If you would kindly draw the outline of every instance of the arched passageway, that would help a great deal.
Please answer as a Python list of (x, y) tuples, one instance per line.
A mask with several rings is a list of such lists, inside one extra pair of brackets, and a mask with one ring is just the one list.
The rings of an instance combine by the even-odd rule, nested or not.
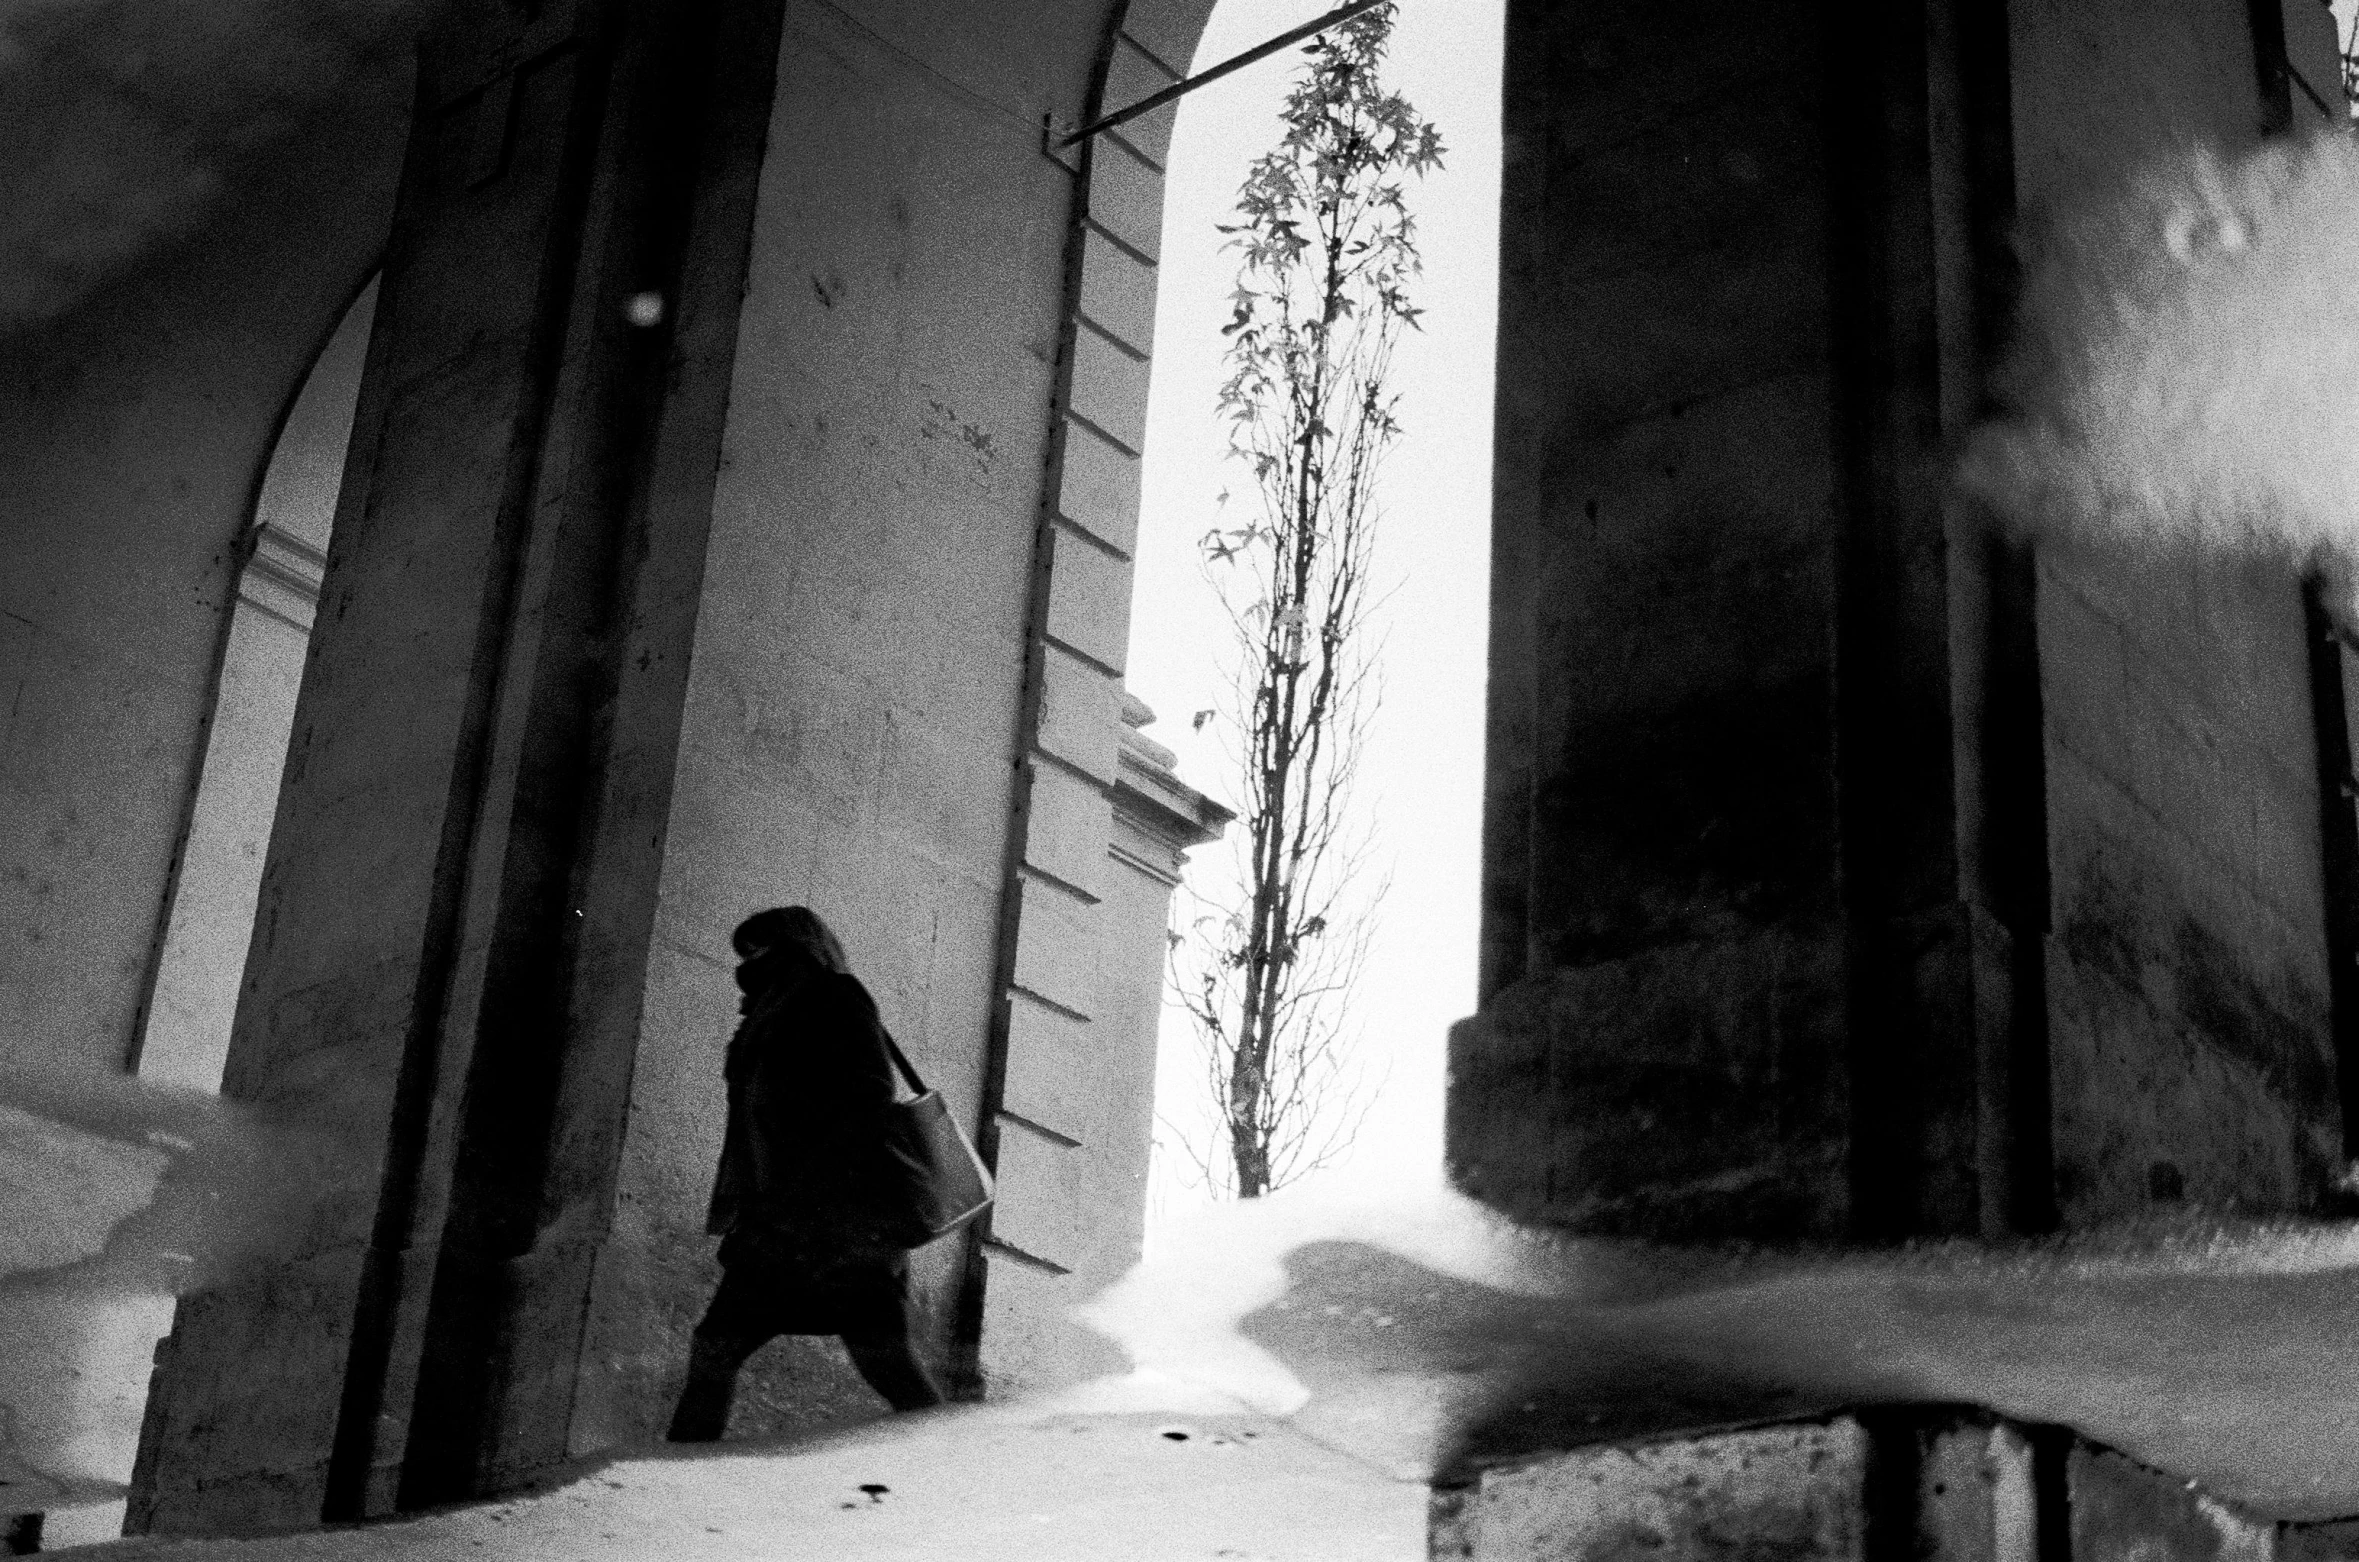
[(302, 381), (264, 469), (254, 519), (242, 538), (235, 600), (229, 612), (213, 704), (134, 1062), (142, 1079), (204, 1091), (219, 1089), (292, 727), (297, 695), (333, 522), (377, 292), (373, 279), (354, 301)]
[[(715, 955), (749, 906), (801, 900), (827, 909), (905, 1046), (973, 1124), (1001, 1179), (993, 1223), (918, 1257), (924, 1338), (973, 1391), (1091, 1369), (1062, 1305), (1135, 1251), (1147, 1056), (1109, 984), (1133, 865), (1166, 873), (1208, 817), (1123, 743), (1119, 681), (1144, 375), (1119, 307), (1154, 248), (1152, 160), (1115, 145), (1051, 156), (1033, 100), (1070, 125), (1104, 95), (1105, 23), (1053, 8), (926, 38), (828, 6), (742, 4), (608, 31), (585, 7), (458, 17), (424, 51), (419, 120), (391, 244), (224, 1088), (322, 1129), (311, 1218), (270, 1256), (187, 1297), (161, 1355), (132, 1522), (188, 1530), (379, 1512), (481, 1490), (660, 1423), (711, 1268), (701, 1202), (717, 1142), (717, 1064), (732, 996)], [(862, 1403), (832, 1344), (798, 1340), (757, 1358), (742, 1404), (754, 1428), (812, 1426)]]

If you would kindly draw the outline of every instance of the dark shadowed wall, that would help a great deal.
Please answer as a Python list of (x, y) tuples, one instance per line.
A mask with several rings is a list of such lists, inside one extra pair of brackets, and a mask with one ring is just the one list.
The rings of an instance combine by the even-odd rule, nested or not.
[[(272, 440), (304, 373), (374, 264), (384, 240), (406, 116), (407, 68), (346, 83), (347, 108), (252, 152), (201, 233), (164, 242), (68, 312), (18, 323), (0, 343), (0, 1035), (16, 1060), (121, 1069), (130, 1061), (190, 802), (248, 524)], [(288, 212), (302, 212), (298, 243), (289, 243)]]
[(2047, 226), (2192, 139), (2232, 151), (2319, 119), (2311, 91), (2336, 104), (2331, 29), (2318, 7), (2190, 0), (2169, 7), (1802, 4), (1711, 14), (1532, 2), (1510, 11), (1494, 592), (1483, 1002), (1454, 1045), (1450, 1158), (1467, 1189), (1534, 1218), (1660, 1236), (2000, 1234), (2186, 1200), (2266, 1210), (2317, 1208), (2342, 1147), (2329, 1002), (2318, 759), (2302, 590), (2292, 566), (2100, 557), (1999, 524), (1945, 493), (1943, 470), (2007, 351), (2012, 277), (2038, 260)]
[[(2048, 964), (2056, 1198), (2069, 1221), (2116, 1215), (2180, 1199), (2261, 1209), (2313, 1208), (2344, 1153), (2328, 1001), (2317, 761), (2301, 585), (2295, 564), (2194, 557), (2124, 558), (2056, 544), (2042, 548), (2038, 591), (2054, 935)], [(2180, 5), (2162, 19), (2137, 6), (2017, 5), (2015, 92), (2022, 244), (2034, 265), (2051, 224), (2071, 219), (2077, 203), (2108, 197), (2122, 170), (2191, 138), (2231, 152), (2251, 147), (2280, 112), (2305, 131), (2321, 118), (2310, 93), (2340, 103), (2330, 20), (2321, 7), (2286, 4), (2282, 20), (2299, 87), (2256, 97), (2252, 19), (2237, 5)]]

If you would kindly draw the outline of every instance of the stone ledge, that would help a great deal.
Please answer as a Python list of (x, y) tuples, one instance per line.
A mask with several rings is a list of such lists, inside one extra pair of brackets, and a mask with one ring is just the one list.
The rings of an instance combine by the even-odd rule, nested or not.
[(248, 535), (249, 556), (239, 578), (239, 595), (245, 603), (308, 634), (311, 628), (324, 576), (325, 555), (286, 529), (266, 520), (255, 525)]

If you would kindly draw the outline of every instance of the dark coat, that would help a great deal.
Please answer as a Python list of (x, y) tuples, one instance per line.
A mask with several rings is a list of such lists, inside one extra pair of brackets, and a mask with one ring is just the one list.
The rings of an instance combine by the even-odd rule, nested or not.
[(884, 1110), (895, 1100), (895, 1071), (875, 1002), (862, 984), (849, 974), (819, 973), (796, 987), (757, 992), (729, 1045), (727, 1059), (728, 1119), (707, 1228), (739, 1240), (724, 1244), (724, 1262), (750, 1240), (784, 1244), (817, 1266), (880, 1251), (863, 1236), (862, 1207), (880, 1175)]

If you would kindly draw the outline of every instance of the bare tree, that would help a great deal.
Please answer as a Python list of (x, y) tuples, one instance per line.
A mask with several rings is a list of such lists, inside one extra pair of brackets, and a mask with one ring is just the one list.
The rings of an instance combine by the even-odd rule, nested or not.
[[(2339, 49), (2342, 85), (2346, 101), (2355, 117), (2359, 117), (2359, 6), (2333, 6), (2340, 35)], [(2342, 18), (2347, 13), (2352, 17), (2349, 26), (2343, 26)]]
[(1243, 1198), (1261, 1195), (1322, 1165), (1350, 1142), (1367, 1100), (1348, 1058), (1348, 997), (1366, 954), (1375, 898), (1361, 883), (1370, 837), (1351, 822), (1348, 806), (1367, 721), (1377, 701), (1366, 629), (1378, 466), (1400, 433), (1390, 375), (1395, 341), (1418, 321), (1405, 289), (1420, 265), (1402, 180), (1440, 165), (1439, 133), (1379, 79), (1396, 6), (1383, 3), (1312, 41), (1284, 105), (1280, 145), (1253, 164), (1226, 232), (1241, 261), (1219, 408), (1230, 424), (1230, 454), (1252, 471), (1255, 518), (1240, 527), (1216, 527), (1200, 541), (1205, 566), (1234, 627), (1233, 703), (1223, 713), (1235, 742), (1243, 831), (1231, 836), (1241, 857), (1236, 903), (1206, 911), (1173, 939), (1174, 983), (1199, 1033), (1220, 1126), (1212, 1144), (1187, 1147), (1214, 1187)]

